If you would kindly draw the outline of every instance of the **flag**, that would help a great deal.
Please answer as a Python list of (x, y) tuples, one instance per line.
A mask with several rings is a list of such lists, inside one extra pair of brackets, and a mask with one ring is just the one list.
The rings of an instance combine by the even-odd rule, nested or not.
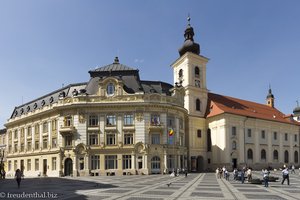
[(174, 135), (174, 131), (171, 127), (169, 130), (169, 137), (173, 136)]
[(168, 132), (168, 137), (169, 135), (168, 140), (169, 138), (169, 144), (173, 144), (173, 141), (174, 131), (171, 127)]

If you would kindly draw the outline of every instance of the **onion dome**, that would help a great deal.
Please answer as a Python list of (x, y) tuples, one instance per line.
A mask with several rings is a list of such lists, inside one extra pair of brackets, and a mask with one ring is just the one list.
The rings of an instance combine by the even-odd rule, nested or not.
[(297, 103), (297, 105), (296, 109), (295, 107), (293, 111), (294, 115), (299, 114), (300, 114), (300, 108), (298, 100), (296, 101)]
[(194, 42), (193, 35), (194, 37), (194, 32), (193, 28), (190, 24), (190, 17), (188, 17), (187, 20), (188, 20), (188, 24), (184, 34), (185, 40), (184, 44), (183, 45), (179, 50), (179, 52), (180, 56), (184, 55), (187, 51), (188, 52), (194, 53), (198, 55), (200, 54), (200, 45), (198, 43)]

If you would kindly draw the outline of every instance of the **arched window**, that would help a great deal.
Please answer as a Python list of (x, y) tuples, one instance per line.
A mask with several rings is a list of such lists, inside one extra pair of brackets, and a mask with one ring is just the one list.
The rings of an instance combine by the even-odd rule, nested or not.
[(232, 150), (236, 150), (237, 146), (236, 141), (233, 141), (232, 144)]
[(284, 152), (284, 161), (285, 163), (289, 163), (289, 154), (287, 150)]
[(114, 84), (113, 83), (109, 83), (107, 86), (107, 95), (109, 96), (114, 95), (115, 89)]
[(299, 162), (298, 158), (299, 154), (298, 156), (298, 151), (295, 151), (294, 154), (294, 163), (298, 163)]
[(195, 69), (195, 77), (199, 77), (198, 78), (200, 77), (200, 72), (199, 67), (196, 66)]
[(279, 151), (275, 150), (273, 152), (273, 160), (278, 160), (278, 152)]
[(196, 111), (201, 111), (201, 101), (198, 99), (196, 99)]
[(160, 169), (160, 158), (158, 156), (154, 156), (151, 160), (151, 168), (154, 169)]
[(248, 149), (247, 154), (247, 158), (249, 159), (253, 159), (253, 153), (252, 149)]
[(184, 70), (180, 69), (178, 74), (179, 78), (179, 80), (181, 80), (183, 76), (183, 71)]
[(261, 160), (266, 160), (266, 152), (263, 148), (261, 151)]

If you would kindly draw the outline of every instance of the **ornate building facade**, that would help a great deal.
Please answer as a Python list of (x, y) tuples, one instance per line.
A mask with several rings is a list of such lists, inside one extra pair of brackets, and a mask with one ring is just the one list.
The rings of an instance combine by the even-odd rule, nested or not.
[(174, 85), (165, 82), (140, 80), (138, 70), (120, 63), (117, 56), (112, 64), (101, 67), (89, 72), (90, 80), (85, 83), (72, 84), (27, 103), (16, 107), (11, 117), (6, 124), (7, 132), (5, 139), (7, 147), (7, 172), (12, 174), (18, 167), (27, 176), (64, 176), (148, 174), (159, 173), (166, 173), (177, 168), (187, 168), (191, 171), (200, 171), (211, 170), (224, 165), (230, 168), (249, 166), (257, 169), (268, 166), (278, 167), (284, 164), (292, 164), (299, 165), (299, 124), (292, 115), (286, 116), (274, 107), (274, 96), (270, 89), (266, 105), (217, 94), (210, 93), (207, 88), (206, 81), (206, 66), (209, 60), (200, 54), (200, 45), (194, 42), (194, 31), (189, 22), (184, 34), (185, 42), (179, 50), (179, 58), (172, 64), (174, 79)]

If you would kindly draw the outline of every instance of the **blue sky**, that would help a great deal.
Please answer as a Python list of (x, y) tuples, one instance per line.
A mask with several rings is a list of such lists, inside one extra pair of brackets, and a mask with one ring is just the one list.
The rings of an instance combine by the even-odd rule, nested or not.
[(300, 99), (298, 80), (300, 69), (299, 65), (300, 41), (300, 1), (294, 0), (244, 0), (188, 0), (146, 0), (142, 1), (134, 0), (110, 0), (104, 1), (80, 0), (23, 0), (0, 0), (0, 85), (2, 86), (0, 98), (0, 129), (10, 116), (15, 106), (25, 103), (55, 90), (70, 83), (85, 82), (89, 80), (89, 70), (112, 63), (115, 56), (119, 56), (121, 63), (140, 70), (141, 80), (160, 80), (173, 84), (173, 75), (170, 65), (179, 57), (178, 50), (184, 42), (183, 34), (187, 23), (186, 19), (189, 12), (191, 16), (191, 23), (195, 32), (195, 39), (200, 45), (202, 55), (210, 59), (207, 68), (207, 86), (211, 92), (248, 100), (264, 104), (270, 83), (274, 94), (276, 108), (287, 114), (291, 113), (296, 105), (296, 100)]

